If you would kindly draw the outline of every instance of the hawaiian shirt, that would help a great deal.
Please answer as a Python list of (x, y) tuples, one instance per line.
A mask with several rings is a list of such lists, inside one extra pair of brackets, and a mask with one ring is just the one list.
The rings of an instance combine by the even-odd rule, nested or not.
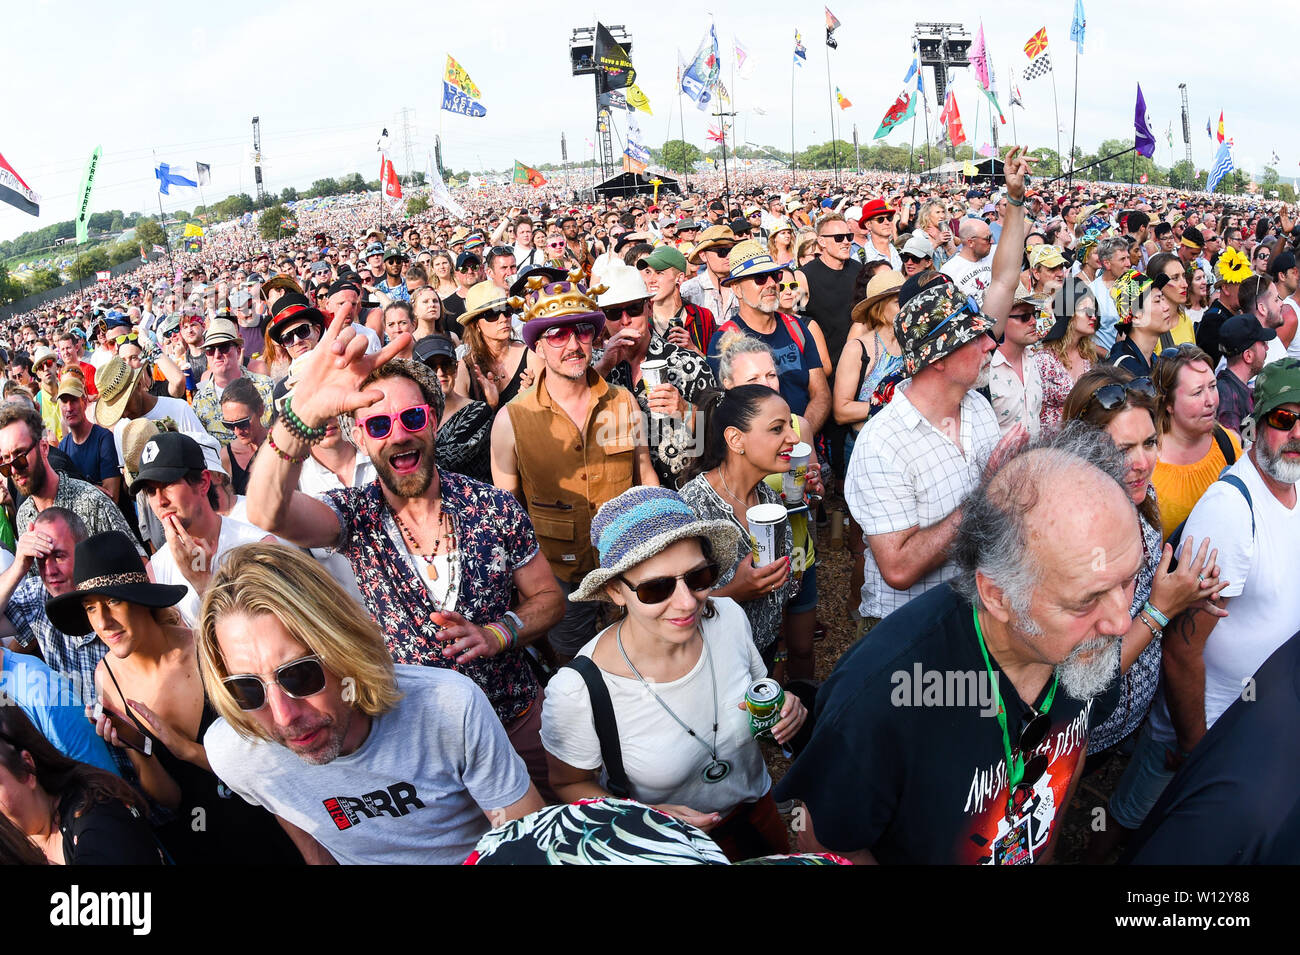
[[(363, 486), (326, 491), (322, 499), (337, 515), (342, 531), (335, 549), (349, 560), (368, 611), (379, 625), (395, 663), (455, 669), (474, 680), (485, 693), (501, 720), (507, 724), (524, 714), (540, 697), (540, 688), (523, 649), (513, 649), (458, 665), (441, 654), (445, 644), (435, 637), (440, 628), (429, 616), (437, 609), (407, 548), (377, 480)], [(458, 555), (458, 592), (456, 612), (478, 626), (501, 619), (511, 607), (515, 573), (540, 552), (531, 520), (513, 495), (446, 470), (438, 470), (443, 509), (452, 522)]]
[[(116, 530), (129, 537), (142, 557), (147, 556), (119, 508), (98, 486), (60, 474), (53, 505), (71, 510), (80, 517), (91, 535)], [(28, 496), (18, 508), (15, 529), (16, 537), (21, 537), (32, 525), (39, 511), (33, 498)], [(36, 574), (34, 561), (31, 574)]]
[(375, 284), (376, 290), (385, 294), (393, 301), (397, 301), (410, 302), (410, 293), (404, 281), (394, 286), (389, 286), (385, 281), (381, 281)]
[[(221, 398), (213, 381), (210, 378), (199, 385), (193, 396), (192, 406), (207, 431), (222, 444), (228, 444), (236, 436), (222, 425)], [(274, 407), (273, 380), (269, 377), (244, 370), (242, 375), (252, 381), (263, 401), (262, 424), (269, 428)]]
[[(703, 453), (703, 434), (696, 440), (696, 429), (691, 426), (696, 416), (688, 412), (686, 419), (651, 413), (644, 380), (633, 382), (630, 363), (623, 361), (609, 373), (608, 381), (626, 389), (634, 395), (647, 421), (652, 463), (664, 487), (676, 487), (678, 478), (693, 459)], [(643, 363), (647, 361), (664, 361), (668, 364), (665, 370), (666, 381), (678, 390), (685, 401), (692, 405), (698, 404), (703, 392), (719, 387), (712, 369), (704, 356), (690, 349), (680, 347), (652, 332)]]

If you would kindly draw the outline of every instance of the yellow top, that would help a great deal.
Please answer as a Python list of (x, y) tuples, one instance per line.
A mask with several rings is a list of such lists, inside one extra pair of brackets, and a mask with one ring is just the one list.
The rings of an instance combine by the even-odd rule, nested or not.
[[(1195, 342), (1195, 326), (1192, 320), (1184, 308), (1180, 307), (1177, 322), (1170, 332), (1175, 346)], [(1154, 353), (1158, 355), (1162, 349), (1162, 344), (1158, 339)]]
[[(1152, 478), (1159, 505), (1163, 537), (1166, 541), (1174, 530), (1188, 517), (1199, 498), (1217, 478), (1228, 464), (1216, 441), (1212, 440), (1207, 454), (1197, 463), (1186, 465), (1174, 465), (1159, 460)], [(1241, 441), (1233, 431), (1224, 428), (1239, 459), (1242, 453)]]

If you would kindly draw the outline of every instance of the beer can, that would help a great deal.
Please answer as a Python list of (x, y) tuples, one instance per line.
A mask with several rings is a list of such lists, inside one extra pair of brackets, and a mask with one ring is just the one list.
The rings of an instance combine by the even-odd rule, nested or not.
[(745, 694), (745, 704), (750, 716), (751, 733), (754, 737), (775, 743), (770, 730), (781, 720), (781, 712), (785, 703), (785, 694), (779, 683), (772, 678), (764, 678), (751, 684)]
[(746, 510), (746, 519), (749, 526), (754, 567), (765, 566), (784, 556), (785, 540), (784, 525), (787, 520), (786, 508), (779, 504), (760, 504)]

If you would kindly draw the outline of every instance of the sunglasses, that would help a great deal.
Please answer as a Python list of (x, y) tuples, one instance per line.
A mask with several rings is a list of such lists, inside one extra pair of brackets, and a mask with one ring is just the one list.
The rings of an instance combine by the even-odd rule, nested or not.
[(644, 314), (648, 299), (643, 299), (636, 302), (608, 307), (603, 310), (609, 322), (619, 322), (625, 317), (638, 317)]
[(7, 460), (0, 461), (0, 473), (7, 477), (11, 476), (12, 470), (17, 470), (24, 473), (27, 469), (27, 459), (33, 449), (36, 445), (34, 444), (29, 446), (25, 449), (17, 452)]
[(402, 429), (408, 433), (415, 434), (424, 431), (429, 425), (429, 407), (426, 403), (406, 408), (395, 415), (379, 413), (371, 416), (357, 423), (362, 425), (369, 436), (374, 439), (385, 439), (392, 433), (395, 419), (399, 422)]
[[(325, 687), (326, 681), (325, 670), (319, 656), (311, 655), (282, 665), (273, 672), (271, 682), (277, 684), (292, 699), (303, 699), (321, 692)], [(242, 674), (225, 677), (222, 681), (241, 710), (248, 711), (258, 710), (266, 704), (267, 683), (257, 674)]]
[(1282, 408), (1276, 408), (1263, 417), (1262, 421), (1270, 427), (1280, 431), (1288, 432), (1292, 430), (1300, 419), (1300, 413)]
[(902, 261), (915, 264), (924, 261), (926, 257), (917, 256), (907, 253), (903, 253), (901, 256)]
[(553, 327), (545, 331), (542, 336), (548, 345), (557, 348), (566, 346), (575, 335), (582, 344), (588, 344), (593, 341), (596, 333), (595, 324), (584, 322), (573, 326), (565, 326)]
[(847, 233), (824, 234), (819, 237), (828, 241), (841, 243), (850, 242), (851, 240), (851, 234), (846, 232)]
[(286, 346), (293, 344), (300, 341), (308, 341), (311, 337), (313, 329), (311, 323), (303, 323), (281, 333), (279, 337), (279, 344)]
[(216, 354), (225, 352), (233, 348), (237, 347), (235, 343), (231, 342), (209, 346), (205, 346), (203, 350), (206, 355), (211, 356)]
[(781, 282), (777, 285), (780, 291), (797, 290), (801, 287), (798, 281), (790, 281), (788, 282)]
[(120, 346), (128, 342), (132, 342), (138, 340), (138, 333), (133, 332), (129, 334), (114, 336), (113, 339), (114, 343)]
[(1051, 726), (1050, 718), (1045, 713), (1035, 713), (1031, 718), (1026, 714), (1012, 760), (1009, 783), (1013, 794), (1021, 790), (1030, 788), (1041, 778), (1048, 768), (1048, 757), (1043, 754), (1037, 755), (1025, 762), (1024, 754), (1032, 752), (1039, 747), (1046, 738)]
[(1123, 407), (1127, 402), (1130, 393), (1154, 399), (1158, 392), (1149, 377), (1139, 377), (1127, 383), (1110, 383), (1098, 389), (1091, 397), (1085, 407), (1085, 412), (1091, 404), (1096, 403), (1105, 411), (1110, 412)]
[(933, 327), (930, 331), (922, 340), (923, 342), (932, 338), (942, 329), (955, 318), (966, 313), (977, 316), (982, 316), (979, 304), (973, 297), (968, 297), (964, 304)]
[(247, 416), (237, 420), (229, 420), (221, 419), (220, 424), (227, 430), (232, 431), (248, 429), (250, 425), (251, 416)]
[(716, 563), (709, 563), (678, 576), (655, 578), (635, 585), (620, 575), (618, 579), (634, 592), (640, 602), (646, 604), (657, 604), (665, 602), (670, 599), (676, 590), (677, 581), (681, 579), (692, 592), (700, 592), (712, 589), (721, 574)]

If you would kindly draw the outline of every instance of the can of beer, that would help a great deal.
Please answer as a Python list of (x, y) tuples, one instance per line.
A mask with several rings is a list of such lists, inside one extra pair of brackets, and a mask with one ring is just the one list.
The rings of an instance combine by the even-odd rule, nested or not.
[(783, 505), (763, 503), (750, 508), (745, 513), (750, 532), (754, 566), (759, 567), (765, 566), (784, 556), (785, 542), (784, 525), (787, 520), (786, 509)]
[(770, 742), (775, 742), (770, 729), (779, 722), (785, 702), (785, 694), (779, 683), (772, 678), (764, 678), (751, 684), (745, 695), (745, 704), (750, 716), (751, 733), (754, 737)]

